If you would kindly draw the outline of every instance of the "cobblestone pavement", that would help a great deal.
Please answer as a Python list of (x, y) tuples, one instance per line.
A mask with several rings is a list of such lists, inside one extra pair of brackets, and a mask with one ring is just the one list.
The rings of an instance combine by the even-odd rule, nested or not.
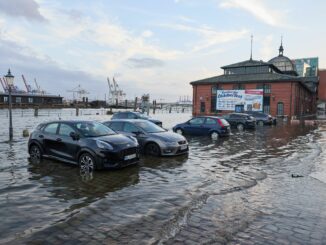
[[(40, 195), (49, 197), (45, 205), (40, 197), (40, 203), (26, 204), (30, 212), (24, 212), (25, 206), (21, 204), (16, 209), (16, 222), (6, 221), (10, 226), (9, 232), (15, 232), (15, 236), (0, 236), (0, 243), (5, 244), (229, 244), (326, 244), (326, 184), (310, 176), (315, 169), (317, 163), (322, 163), (325, 158), (326, 131), (322, 129), (309, 132), (305, 130), (296, 135), (284, 136), (289, 130), (275, 129), (234, 135), (235, 140), (223, 140), (217, 144), (200, 139), (189, 139), (192, 148), (189, 157), (153, 159), (148, 157), (138, 166), (115, 172), (104, 172), (94, 173), (93, 179), (80, 181), (75, 168), (53, 162), (46, 162), (39, 165), (31, 165), (28, 171), (33, 181), (41, 185), (36, 188), (44, 191)], [(233, 146), (242, 150), (232, 154)], [(17, 228), (26, 226), (31, 219), (31, 228)], [(5, 214), (6, 210), (1, 209), (1, 215)], [(45, 218), (51, 220), (43, 224)], [(49, 203), (48, 211), (44, 206)], [(26, 195), (26, 203), (30, 201)], [(13, 210), (8, 207), (7, 212)]]

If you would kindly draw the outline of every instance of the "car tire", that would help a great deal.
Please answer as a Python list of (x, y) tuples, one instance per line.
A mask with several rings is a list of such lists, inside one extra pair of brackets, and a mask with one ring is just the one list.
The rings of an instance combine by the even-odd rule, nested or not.
[(216, 131), (214, 131), (210, 133), (210, 136), (212, 140), (216, 140), (220, 137), (218, 132)]
[(159, 146), (155, 143), (149, 143), (146, 145), (145, 152), (148, 155), (156, 156), (160, 156), (161, 155), (161, 151)]
[(257, 125), (260, 126), (264, 126), (264, 122), (261, 120), (257, 122)]
[(243, 131), (244, 129), (244, 125), (242, 123), (238, 123), (240, 124), (237, 124), (237, 128), (239, 131)]
[(178, 128), (174, 131), (178, 134), (183, 135), (184, 133), (182, 129)]
[(43, 153), (41, 148), (36, 144), (32, 144), (30, 147), (29, 152), (31, 160), (38, 161), (40, 161), (42, 158)]
[(91, 154), (85, 152), (80, 155), (78, 162), (79, 167), (82, 172), (91, 172), (95, 170), (96, 168), (96, 164), (95, 160)]

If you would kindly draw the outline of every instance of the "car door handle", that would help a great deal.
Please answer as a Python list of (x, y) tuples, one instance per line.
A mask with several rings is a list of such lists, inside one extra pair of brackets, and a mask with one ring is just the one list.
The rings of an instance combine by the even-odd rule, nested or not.
[(44, 138), (44, 136), (42, 135), (37, 136), (40, 138)]
[(61, 142), (63, 140), (61, 138), (57, 138), (56, 140), (57, 142)]

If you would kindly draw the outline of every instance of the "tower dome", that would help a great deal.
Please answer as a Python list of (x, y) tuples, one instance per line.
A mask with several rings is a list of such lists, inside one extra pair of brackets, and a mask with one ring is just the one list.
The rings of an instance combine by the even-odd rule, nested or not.
[(298, 75), (294, 64), (289, 58), (283, 55), (284, 47), (283, 49), (282, 40), (281, 43), (279, 50), (279, 55), (269, 60), (269, 64), (270, 63), (279, 69), (282, 73), (296, 76)]

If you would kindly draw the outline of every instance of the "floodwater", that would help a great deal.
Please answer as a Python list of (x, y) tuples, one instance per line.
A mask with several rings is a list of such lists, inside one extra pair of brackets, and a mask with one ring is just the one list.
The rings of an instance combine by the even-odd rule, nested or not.
[[(8, 119), (6, 110), (0, 112), (0, 215), (0, 244), (5, 243), (13, 244), (32, 242), (55, 244), (78, 242), (87, 244), (91, 242), (97, 244), (182, 244), (191, 241), (195, 244), (244, 243), (254, 234), (258, 236), (254, 242), (264, 244), (265, 240), (276, 241), (274, 235), (282, 230), (278, 225), (284, 225), (291, 217), (291, 225), (296, 218), (304, 224), (321, 219), (325, 220), (326, 213), (322, 205), (326, 192), (325, 185), (322, 181), (325, 176), (325, 142), (326, 127), (307, 127), (282, 123), (274, 127), (265, 126), (253, 131), (238, 132), (234, 129), (231, 136), (214, 141), (207, 137), (188, 137), (190, 148), (189, 155), (165, 158), (143, 157), (139, 165), (115, 171), (97, 171), (90, 175), (82, 175), (77, 167), (51, 160), (44, 160), (39, 163), (30, 163), (27, 151), (27, 138), (22, 137), (22, 132), (26, 127), (30, 131), (39, 123), (57, 118), (68, 119), (76, 118), (73, 110), (66, 110), (39, 111), (40, 117), (33, 117), (33, 111), (14, 110), (14, 142), (8, 143)], [(157, 113), (154, 117), (163, 121), (164, 128), (171, 129), (174, 124), (188, 120), (192, 116), (187, 113)], [(111, 119), (101, 110), (84, 110), (78, 119), (90, 119), (102, 121)], [(313, 240), (312, 232), (325, 230), (326, 223), (318, 223), (311, 227), (307, 236), (308, 243)], [(295, 240), (295, 231), (291, 230), (284, 240)], [(269, 233), (265, 230), (273, 223), (276, 228)], [(323, 239), (322, 235), (315, 242)], [(242, 234), (248, 234), (249, 238)]]

